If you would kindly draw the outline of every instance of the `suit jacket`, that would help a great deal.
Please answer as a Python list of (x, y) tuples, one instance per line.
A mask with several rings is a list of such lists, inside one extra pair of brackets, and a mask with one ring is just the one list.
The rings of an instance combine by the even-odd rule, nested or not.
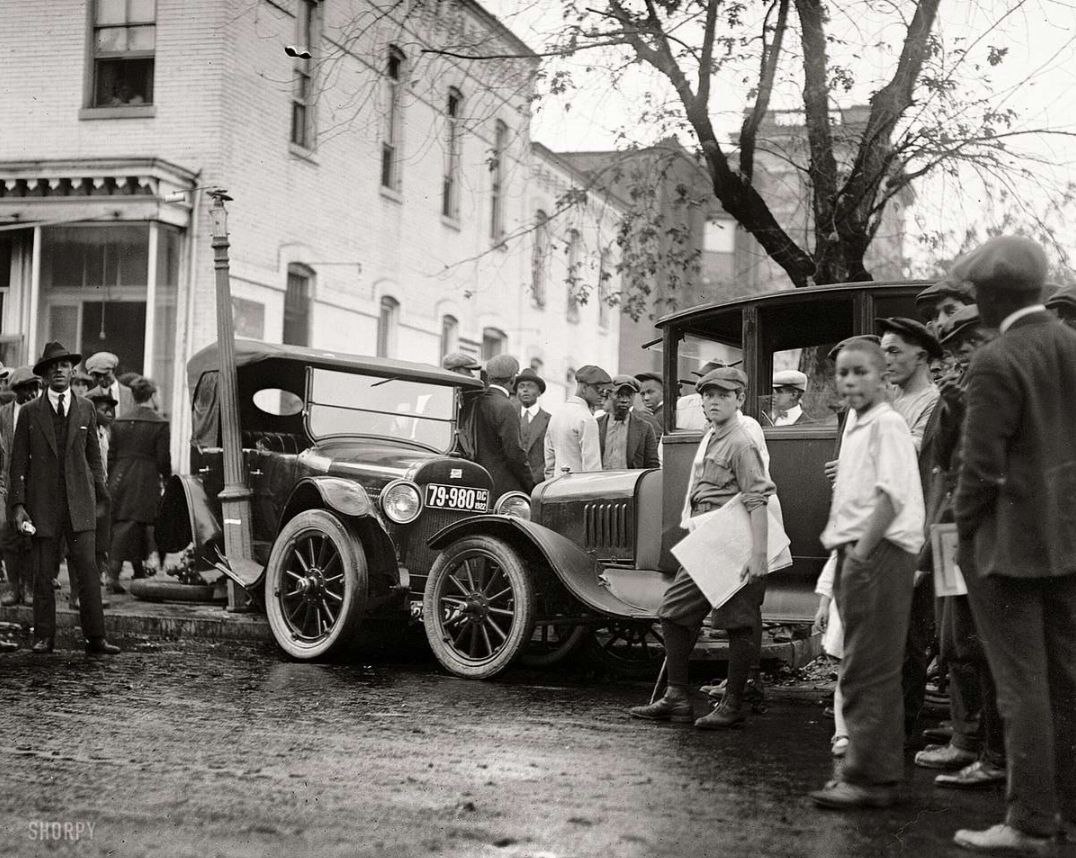
[[(627, 431), (626, 454), (627, 467), (631, 469), (656, 468), (661, 466), (658, 454), (657, 441), (651, 425), (632, 411), (629, 411)], [(604, 413), (598, 420), (599, 441), (604, 462), (606, 438), (609, 415)]]
[(14, 399), (0, 407), (0, 501), (6, 500), (6, 496), (9, 479), (9, 471), (14, 432)]
[(632, 412), (649, 425), (650, 425), (654, 432), (656, 440), (660, 441), (663, 434), (663, 427), (660, 407), (658, 412), (652, 413), (645, 407), (633, 408)]
[[(33, 522), (38, 537), (54, 538), (62, 534), (64, 523), (60, 520), (56, 494), (60, 478), (58, 453), (51, 406), (47, 394), (22, 406), (13, 439), (8, 500), (9, 510), (22, 503)], [(65, 453), (65, 488), (71, 528), (75, 531), (96, 530), (96, 502), (108, 500), (96, 428), (96, 412), (92, 403), (83, 397), (72, 396), (68, 412), (67, 441)]]
[(130, 521), (152, 523), (156, 520), (162, 485), (171, 475), (169, 423), (149, 407), (137, 405), (125, 418), (117, 418), (113, 424), (109, 446), (108, 485), (112, 503), (112, 519), (116, 521)]
[(1076, 373), (1076, 331), (1067, 328), (1048, 313), (1040, 312), (1021, 317), (1002, 335), (976, 352), (967, 375), (966, 409), (960, 453), (961, 461), (954, 504), (955, 517), (962, 540), (973, 541), (974, 566), (979, 574), (1034, 578), (1076, 574)]
[(520, 440), (520, 425), (519, 410), (502, 391), (490, 387), (477, 397), (474, 415), (475, 461), (488, 471), (493, 481), (493, 501), (508, 491), (522, 491), (529, 494), (534, 486), (534, 480)]
[[(527, 458), (529, 468), (535, 484), (544, 481), (545, 461), (545, 435), (550, 421), (550, 413), (540, 408), (528, 427), (520, 416), (520, 440)], [(516, 402), (517, 414), (523, 409)]]
[(117, 383), (118, 393), (117, 399), (116, 414), (117, 418), (125, 417), (131, 413), (138, 407), (134, 401), (132, 392), (129, 387), (121, 383)]

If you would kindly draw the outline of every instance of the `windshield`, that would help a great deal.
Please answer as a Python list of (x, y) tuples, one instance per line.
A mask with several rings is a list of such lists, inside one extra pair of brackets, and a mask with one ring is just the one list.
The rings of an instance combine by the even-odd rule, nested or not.
[(453, 444), (455, 415), (455, 387), (408, 380), (359, 375), (323, 369), (313, 368), (310, 372), (308, 423), (311, 436), (318, 440), (334, 436), (375, 435), (412, 442), (440, 451), (447, 451)]

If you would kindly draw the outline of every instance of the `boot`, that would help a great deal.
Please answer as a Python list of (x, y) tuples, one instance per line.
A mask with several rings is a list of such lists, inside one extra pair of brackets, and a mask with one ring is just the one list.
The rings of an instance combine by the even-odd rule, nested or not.
[(650, 704), (629, 708), (629, 714), (633, 717), (646, 720), (663, 721), (670, 721), (674, 723), (691, 723), (693, 718), (692, 706), (689, 698), (676, 696), (670, 697), (667, 692), (663, 697)]
[(695, 727), (699, 729), (710, 730), (727, 729), (742, 726), (746, 719), (743, 709), (744, 701), (742, 694), (730, 693), (726, 694), (724, 699), (711, 713), (696, 720)]
[(767, 710), (764, 689), (759, 668), (752, 668), (744, 690), (744, 702), (749, 705), (753, 714), (764, 714)]

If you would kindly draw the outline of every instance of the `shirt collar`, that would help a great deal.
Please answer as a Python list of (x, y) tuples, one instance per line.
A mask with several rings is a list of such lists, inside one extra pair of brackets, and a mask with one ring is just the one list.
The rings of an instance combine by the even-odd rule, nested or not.
[(1019, 319), (1031, 314), (1046, 311), (1045, 305), (1040, 303), (1024, 307), (1015, 311), (1007, 316), (1002, 321), (999, 326), (999, 332), (1003, 334)]
[(569, 403), (580, 406), (590, 411), (590, 406), (582, 398), (577, 395), (571, 395), (566, 398), (566, 404)]
[(849, 428), (849, 432), (873, 422), (880, 414), (893, 407), (889, 403), (883, 401), (873, 406), (866, 413), (861, 414), (853, 410), (849, 415), (848, 420), (853, 421)]
[[(58, 404), (59, 393), (55, 391), (50, 387), (47, 391), (47, 395), (51, 406), (54, 412), (57, 408)], [(65, 408), (69, 407), (72, 400), (70, 388), (69, 388), (63, 392)]]
[(490, 384), (488, 389), (494, 390), (498, 390), (502, 392), (506, 397), (510, 397), (509, 391), (505, 388), (499, 385), (494, 384)]
[(537, 415), (540, 409), (540, 405), (536, 402), (535, 404), (529, 407), (521, 407), (521, 414), (525, 415), (529, 415), (532, 419)]

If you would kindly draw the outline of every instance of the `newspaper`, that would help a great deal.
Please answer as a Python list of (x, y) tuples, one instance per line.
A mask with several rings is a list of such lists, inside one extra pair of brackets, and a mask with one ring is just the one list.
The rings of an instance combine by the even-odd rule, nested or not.
[(935, 598), (967, 595), (966, 583), (957, 561), (958, 539), (956, 525), (952, 523), (930, 525), (934, 571)]

